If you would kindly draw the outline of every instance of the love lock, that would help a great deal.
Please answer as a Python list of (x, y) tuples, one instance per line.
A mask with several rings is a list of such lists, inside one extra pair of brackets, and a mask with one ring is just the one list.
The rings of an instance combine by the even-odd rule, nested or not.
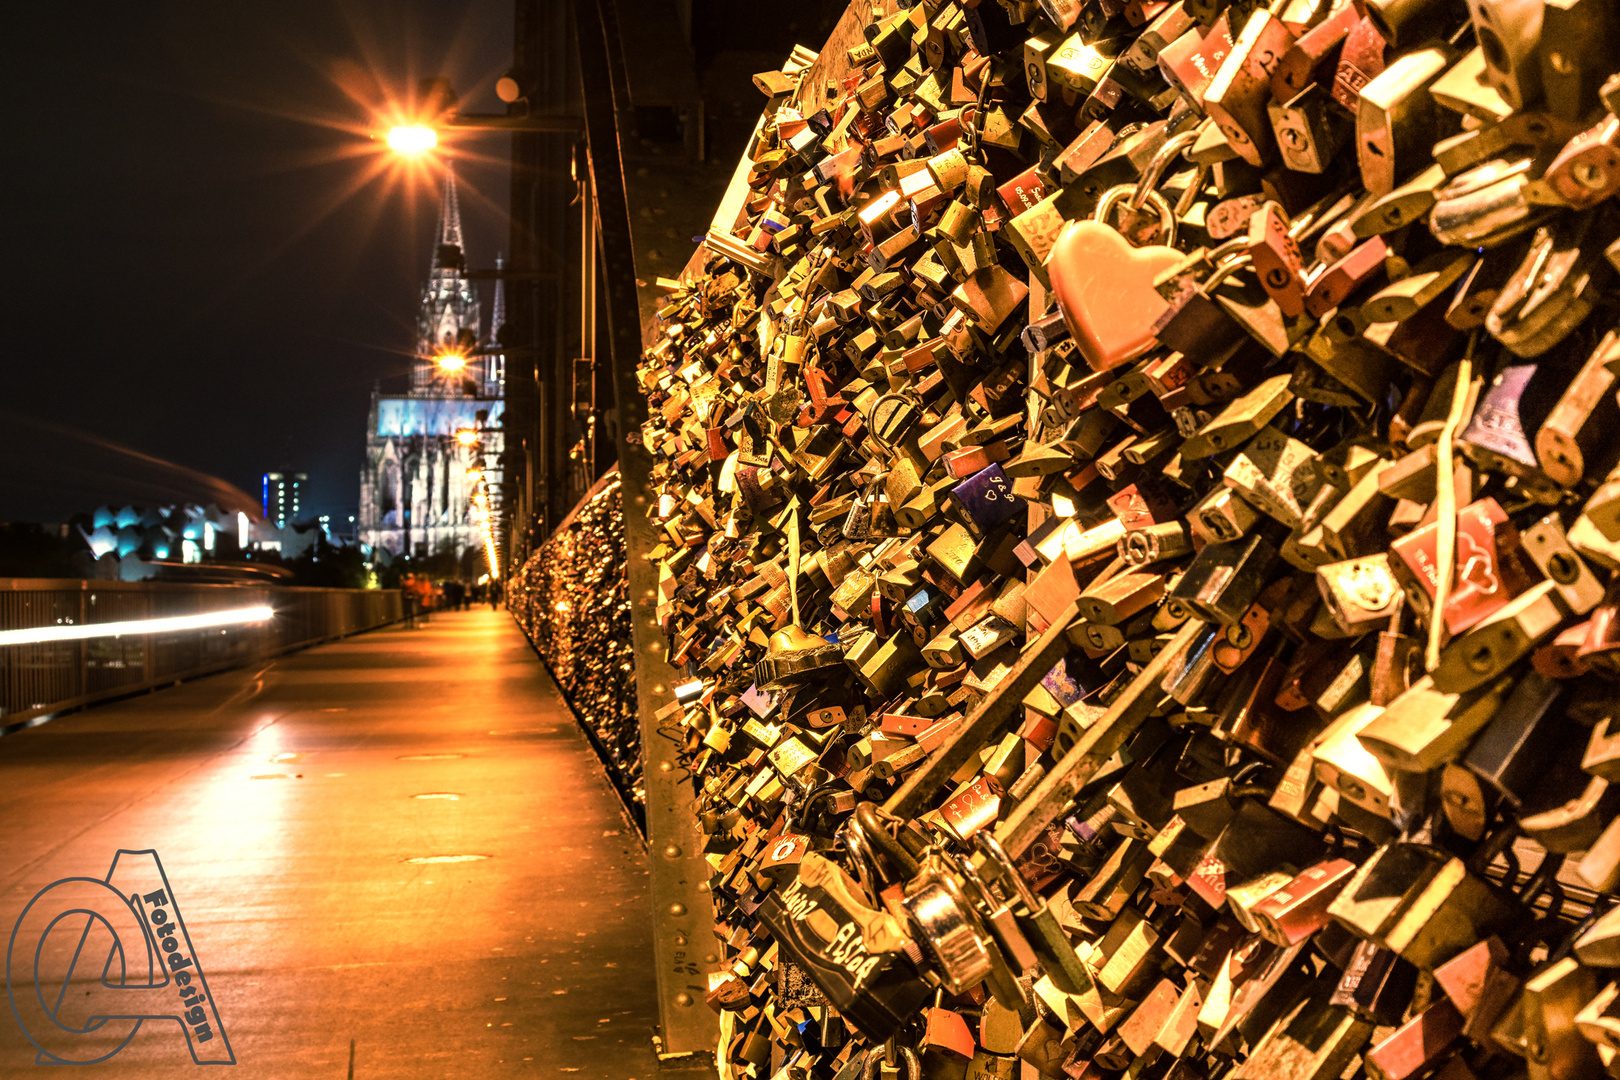
[(862, 1070), (862, 1080), (893, 1080), (899, 1076), (899, 1065), (903, 1062), (907, 1080), (921, 1080), (921, 1062), (915, 1051), (909, 1047), (896, 1047), (892, 1039), (884, 1045), (874, 1047), (867, 1053)]
[(992, 939), (982, 925), (948, 864), (936, 853), (923, 859), (918, 875), (908, 884), (900, 904), (909, 916), (920, 943), (948, 990), (957, 995), (983, 981), (997, 1001), (1009, 1008), (1022, 1008), (1025, 1000), (1021, 987)]
[[(1172, 161), (1196, 142), (1196, 133), (1189, 130), (1167, 140), (1155, 155), (1135, 185), (1124, 184), (1108, 189), (1100, 198), (1093, 216), (1093, 221), (1114, 226), (1136, 247), (1152, 244), (1174, 246), (1177, 234), (1176, 211), (1157, 187), (1165, 170)], [(1116, 224), (1113, 220), (1114, 212), (1122, 207), (1125, 212), (1124, 222)], [(1150, 203), (1157, 216), (1157, 222), (1142, 211)]]

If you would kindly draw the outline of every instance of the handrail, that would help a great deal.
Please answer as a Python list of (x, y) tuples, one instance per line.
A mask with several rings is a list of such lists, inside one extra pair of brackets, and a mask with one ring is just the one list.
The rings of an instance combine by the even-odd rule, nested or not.
[(397, 590), (364, 590), (277, 586), (263, 584), (127, 582), (71, 579), (9, 579), (0, 579), (0, 630), (38, 629), (68, 625), (88, 626), (207, 614), (267, 604), (276, 613), (269, 621), (66, 640), (0, 645), (0, 734), (29, 724), (51, 714), (266, 659), (285, 652), (397, 622), (404, 616), (401, 595)]

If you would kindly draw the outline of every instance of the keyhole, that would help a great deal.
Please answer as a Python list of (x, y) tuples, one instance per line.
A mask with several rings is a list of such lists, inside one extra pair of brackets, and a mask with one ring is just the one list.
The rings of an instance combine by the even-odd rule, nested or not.
[(1590, 190), (1599, 190), (1605, 186), (1607, 179), (1606, 170), (1596, 162), (1583, 162), (1576, 165), (1573, 170), (1573, 175), (1577, 182)]

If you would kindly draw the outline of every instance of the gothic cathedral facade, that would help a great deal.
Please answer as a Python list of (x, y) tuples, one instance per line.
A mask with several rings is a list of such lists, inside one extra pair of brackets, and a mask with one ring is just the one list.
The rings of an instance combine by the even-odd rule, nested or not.
[(498, 490), (504, 386), (504, 358), (494, 348), (504, 317), (504, 282), (497, 280), (489, 334), (481, 333), (481, 312), (477, 286), (468, 279), (454, 172), (447, 162), (431, 268), (418, 311), (415, 350), (407, 387), (373, 389), (362, 472), (358, 537), (361, 542), (396, 556), (423, 557), (447, 552), (459, 561), (468, 547), (482, 549), (485, 535), (472, 507), (473, 477), (483, 471), (492, 490)]

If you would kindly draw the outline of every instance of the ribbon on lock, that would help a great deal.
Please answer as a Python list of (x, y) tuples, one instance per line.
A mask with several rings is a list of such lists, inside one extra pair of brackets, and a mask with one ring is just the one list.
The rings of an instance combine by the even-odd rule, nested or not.
[[(1092, 220), (1068, 223), (1054, 245), (1047, 266), (1053, 289), (1071, 335), (1088, 364), (1096, 371), (1107, 371), (1123, 365), (1150, 349), (1156, 342), (1152, 328), (1168, 306), (1153, 286), (1156, 278), (1179, 263), (1182, 257), (1175, 247), (1176, 210), (1155, 187), (1168, 163), (1194, 143), (1195, 133), (1187, 131), (1168, 140), (1135, 185), (1120, 185), (1103, 193)], [(1110, 223), (1113, 213), (1122, 201), (1131, 212), (1150, 204), (1158, 214), (1163, 244), (1134, 245)]]

